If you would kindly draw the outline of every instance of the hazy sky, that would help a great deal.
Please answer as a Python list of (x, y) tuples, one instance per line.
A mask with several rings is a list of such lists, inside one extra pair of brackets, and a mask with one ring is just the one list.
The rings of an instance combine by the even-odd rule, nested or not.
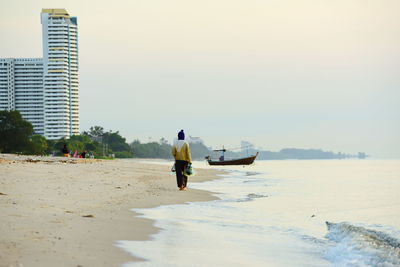
[(203, 137), (207, 145), (233, 147), (239, 146), (241, 140), (247, 140), (265, 149), (276, 150), (287, 147), (312, 148), (353, 153), (363, 151), (378, 157), (400, 157), (400, 15), (400, 0), (241, 0), (206, 0), (198, 1), (188, 0), (74, 1), (32, 1), (26, 0), (10, 1), (0, 0), (0, 57), (42, 57), (40, 13), (42, 8), (66, 8), (72, 16), (78, 16), (80, 75), (80, 111), (81, 131), (100, 124), (107, 129), (118, 130), (129, 142), (136, 138), (145, 141), (165, 138), (172, 140), (180, 129), (185, 129), (187, 135)]

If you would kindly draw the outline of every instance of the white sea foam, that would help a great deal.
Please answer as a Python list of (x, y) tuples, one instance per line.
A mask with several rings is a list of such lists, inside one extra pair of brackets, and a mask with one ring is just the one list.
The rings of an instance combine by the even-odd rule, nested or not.
[(335, 242), (336, 244), (332, 249), (328, 251), (327, 256), (336, 266), (376, 266), (389, 267), (400, 266), (400, 241), (392, 236), (391, 234), (380, 231), (369, 229), (362, 226), (357, 226), (347, 223), (331, 223), (327, 222), (328, 230), (327, 238)]

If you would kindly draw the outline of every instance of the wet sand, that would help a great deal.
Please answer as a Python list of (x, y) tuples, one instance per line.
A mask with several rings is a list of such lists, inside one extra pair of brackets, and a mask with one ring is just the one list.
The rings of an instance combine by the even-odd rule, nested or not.
[(170, 166), (143, 163), (143, 160), (94, 160), (23, 156), (0, 154), (0, 266), (118, 266), (126, 262), (142, 260), (133, 257), (114, 245), (116, 240), (147, 240), (150, 234), (156, 233), (158, 229), (153, 226), (152, 221), (137, 217), (131, 209), (183, 203), (190, 201), (204, 201), (216, 199), (210, 192), (190, 189), (190, 182), (199, 182), (217, 178), (218, 172), (213, 170), (197, 169), (196, 176), (190, 177), (187, 191), (178, 191), (175, 176), (170, 174)]

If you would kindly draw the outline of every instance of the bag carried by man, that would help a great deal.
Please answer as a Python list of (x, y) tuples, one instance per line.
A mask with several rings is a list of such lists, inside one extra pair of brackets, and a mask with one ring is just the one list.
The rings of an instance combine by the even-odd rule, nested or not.
[(194, 175), (194, 171), (193, 170), (192, 165), (190, 162), (185, 169), (184, 174), (186, 176), (190, 176)]
[[(194, 171), (191, 163), (188, 163), (187, 167), (185, 169), (183, 174), (186, 176), (192, 176), (194, 175)], [(176, 172), (176, 168), (175, 163), (171, 168), (171, 172)]]

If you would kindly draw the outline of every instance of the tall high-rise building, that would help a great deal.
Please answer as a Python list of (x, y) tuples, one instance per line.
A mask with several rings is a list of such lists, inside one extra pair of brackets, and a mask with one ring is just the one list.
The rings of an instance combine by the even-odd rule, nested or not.
[(17, 110), (21, 112), (23, 118), (31, 122), (35, 133), (44, 135), (47, 139), (54, 140), (79, 134), (79, 91), (78, 68), (78, 38), (77, 17), (71, 17), (65, 9), (43, 9), (41, 15), (43, 42), (43, 59), (35, 59), (31, 58), (23, 59), (0, 59), (0, 110)]
[(77, 26), (77, 18), (69, 15), (65, 9), (42, 9), (41, 18), (43, 37), (43, 51), (44, 115), (45, 119), (44, 134), (48, 139), (57, 139), (61, 137), (79, 133), (79, 114), (78, 93), (79, 89), (78, 78), (78, 55)]

